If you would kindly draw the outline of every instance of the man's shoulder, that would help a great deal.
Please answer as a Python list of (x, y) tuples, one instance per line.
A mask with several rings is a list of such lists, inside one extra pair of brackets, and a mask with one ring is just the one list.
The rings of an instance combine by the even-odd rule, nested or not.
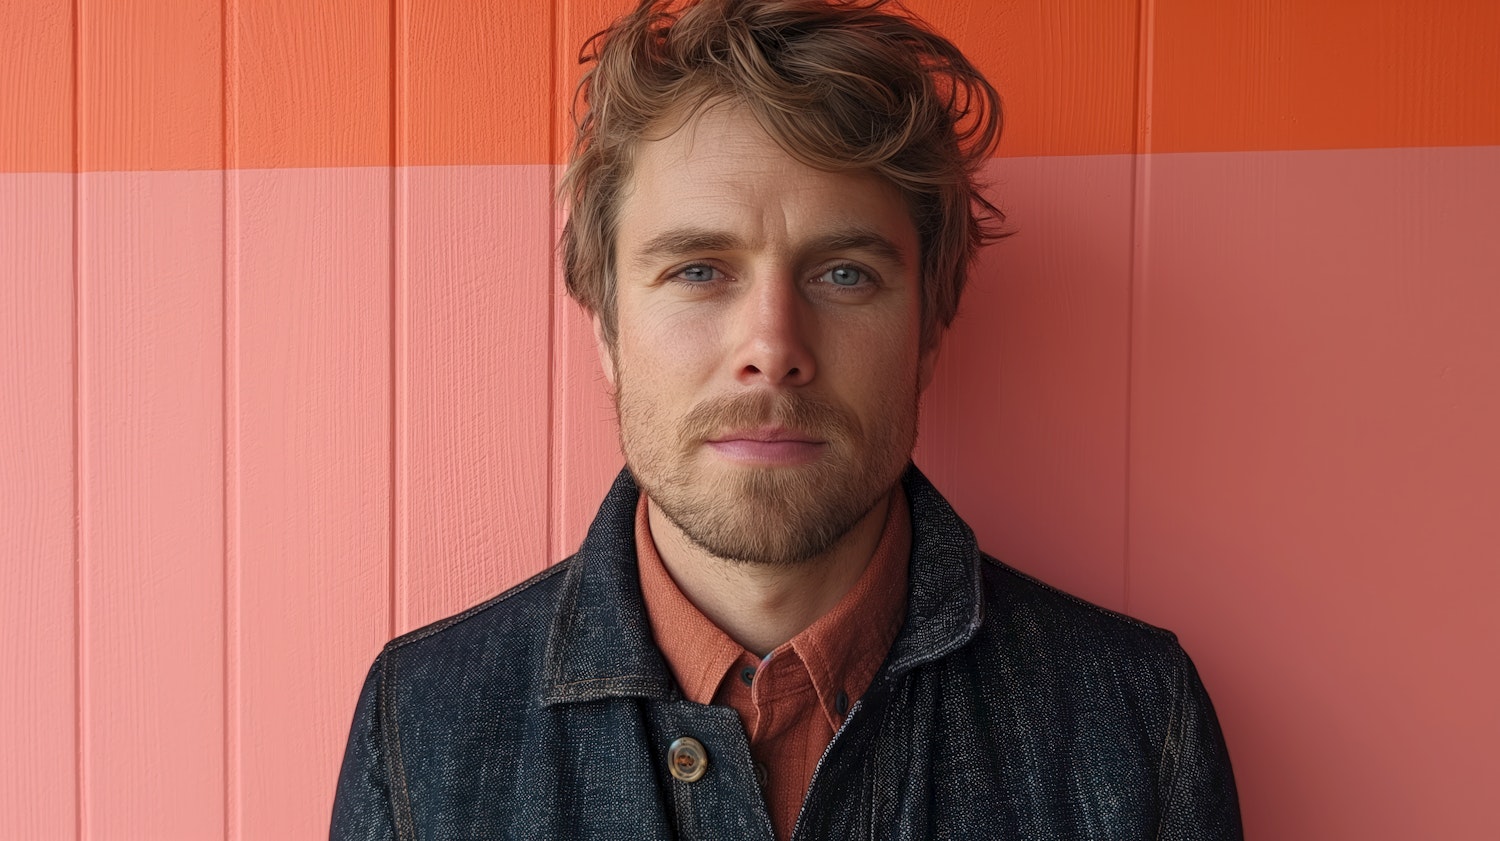
[(1013, 611), (1008, 618), (1047, 624), (1060, 623), (1077, 631), (1091, 631), (1135, 641), (1148, 645), (1176, 645), (1176, 637), (1171, 631), (1078, 597), (1019, 570), (987, 554), (982, 554), (982, 572), (986, 603), (1007, 611)]
[(515, 686), (533, 681), (537, 677), (534, 663), (540, 662), (557, 612), (556, 606), (576, 556), (553, 565), (484, 602), (394, 638), (386, 644), (380, 655), (387, 678), (396, 677), (401, 684), (423, 683), (442, 684), (444, 677), (461, 675), (469, 679), (481, 674)]
[(981, 562), (985, 617), (978, 642), (982, 648), (1005, 651), (1019, 663), (1085, 675), (1097, 671), (1134, 681), (1176, 682), (1188, 660), (1175, 634), (1168, 630), (1077, 597), (984, 554)]

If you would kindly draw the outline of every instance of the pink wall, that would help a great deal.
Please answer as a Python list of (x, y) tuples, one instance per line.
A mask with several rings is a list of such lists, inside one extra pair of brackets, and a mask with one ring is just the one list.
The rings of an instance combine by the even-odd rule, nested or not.
[[(560, 116), (577, 44), (622, 2), (369, 4), (51, 0), (0, 4), (0, 379), (0, 530), (8, 547), (0, 607), (0, 837), (307, 839), (323, 835), (357, 684), (383, 640), (477, 601), (570, 552), (619, 462), (610, 410), (584, 323), (560, 291), (552, 256)], [(1007, 96), (1009, 136), (987, 175), (1018, 234), (987, 251), (926, 403), (918, 458), (995, 555), (1088, 598), (1178, 631), (1214, 694), (1231, 746), (1252, 838), (1500, 838), (1500, 819), (1480, 805), (1500, 786), (1500, 563), (1500, 30), (1500, 11), (1489, 2), (1311, 4), (927, 0), (912, 3), (985, 64)]]

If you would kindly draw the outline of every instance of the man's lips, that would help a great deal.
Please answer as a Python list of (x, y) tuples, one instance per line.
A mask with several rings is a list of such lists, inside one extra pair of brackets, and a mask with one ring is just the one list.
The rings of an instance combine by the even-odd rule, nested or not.
[(734, 461), (762, 464), (795, 464), (808, 462), (818, 458), (827, 443), (810, 434), (778, 428), (762, 429), (737, 431), (717, 434), (706, 442), (709, 448), (720, 455)]
[(763, 443), (797, 443), (820, 444), (824, 441), (813, 434), (777, 427), (767, 427), (750, 430), (743, 430), (720, 433), (709, 439), (708, 443), (720, 443), (734, 441), (743, 441)]

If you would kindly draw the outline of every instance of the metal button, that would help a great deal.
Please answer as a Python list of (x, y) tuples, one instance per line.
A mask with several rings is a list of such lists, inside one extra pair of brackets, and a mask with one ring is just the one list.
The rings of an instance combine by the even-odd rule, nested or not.
[(677, 779), (689, 783), (695, 782), (703, 777), (708, 766), (708, 758), (706, 750), (700, 741), (690, 737), (680, 737), (672, 742), (668, 751), (668, 763), (671, 774)]
[(743, 683), (748, 686), (753, 685), (753, 682), (756, 675), (756, 668), (752, 666), (746, 666), (740, 673), (740, 677)]

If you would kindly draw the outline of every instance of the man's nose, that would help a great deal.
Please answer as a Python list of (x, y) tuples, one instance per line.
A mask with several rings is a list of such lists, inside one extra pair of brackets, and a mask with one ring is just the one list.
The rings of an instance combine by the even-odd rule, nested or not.
[(810, 383), (816, 373), (811, 341), (816, 324), (809, 302), (799, 288), (795, 275), (788, 272), (777, 272), (755, 280), (745, 294), (735, 318), (739, 341), (736, 346), (736, 377), (745, 385), (762, 384), (791, 387)]

